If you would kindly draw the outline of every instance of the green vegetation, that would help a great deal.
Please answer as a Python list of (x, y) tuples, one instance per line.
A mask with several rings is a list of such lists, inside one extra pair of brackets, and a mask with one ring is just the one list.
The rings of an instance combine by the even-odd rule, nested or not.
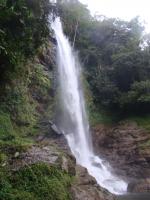
[(0, 131), (1, 135), (6, 135), (3, 137), (7, 137), (9, 131), (9, 137), (15, 134), (20, 138), (26, 136), (33, 135), (38, 132), (37, 124), (41, 117), (41, 111), (44, 115), (44, 110), (52, 101), (49, 93), (51, 89), (51, 84), (50, 77), (45, 68), (45, 66), (40, 64), (38, 56), (43, 53), (41, 46), (47, 48), (48, 38), (50, 36), (49, 23), (50, 23), (48, 18), (49, 14), (54, 12), (54, 6), (47, 0), (19, 0), (15, 1), (11, 0), (4, 0), (0, 2), (0, 95), (0, 120), (2, 124)]
[(13, 139), (15, 136), (13, 127), (11, 122), (10, 117), (8, 114), (4, 113), (0, 113), (0, 140), (6, 140), (4, 141), (11, 139)]
[(138, 125), (139, 126), (144, 128), (149, 131), (150, 131), (150, 115), (148, 114), (146, 115), (141, 116), (143, 115), (140, 116), (133, 116), (126, 118), (130, 121), (135, 121)]
[(0, 116), (0, 152), (1, 150), (0, 157), (0, 162), (2, 162), (4, 158), (8, 156), (9, 157), (13, 156), (16, 152), (20, 152), (19, 153), (26, 150), (28, 148), (33, 144), (33, 141), (30, 139), (24, 138), (20, 136), (22, 135), (17, 134), (15, 129), (14, 128), (9, 114), (3, 113), (1, 111)]
[(150, 148), (150, 140), (147, 140), (147, 141), (139, 145), (140, 150), (142, 153), (142, 151)]
[[(26, 72), (24, 76), (25, 77), (16, 78), (13, 80), (11, 84), (6, 83), (5, 88), (1, 94), (2, 94), (0, 101), (1, 103), (0, 108), (3, 114), (8, 113), (5, 115), (9, 115), (9, 120), (10, 120), (13, 127), (13, 132), (21, 136), (27, 136), (32, 135), (37, 132), (37, 124), (41, 117), (41, 113), (43, 109), (43, 115), (44, 113), (44, 108), (48, 107), (51, 102), (52, 102), (51, 97), (49, 94), (49, 92), (51, 88), (50, 78), (44, 69), (44, 66), (37, 63), (33, 60), (24, 65), (25, 69), (26, 67)], [(7, 121), (6, 117), (2, 115), (2, 120), (7, 122)], [(41, 110), (40, 112), (39, 108), (40, 106)]]
[(97, 111), (95, 108), (94, 110), (90, 111), (90, 116), (89, 121), (90, 119), (90, 124), (93, 126), (100, 124), (110, 125), (114, 124), (120, 120), (120, 119), (119, 115), (115, 114), (111, 113), (113, 112), (107, 111), (105, 109), (101, 109)]
[(3, 200), (43, 200), (43, 196), (45, 200), (67, 200), (71, 199), (70, 195), (69, 194), (69, 188), (71, 181), (71, 177), (66, 173), (61, 170), (43, 163), (39, 163), (33, 165), (22, 168), (19, 171), (13, 172), (10, 171), (5, 168), (1, 168), (0, 173), (0, 199)]
[(4, 0), (0, 2), (0, 61), (0, 66), (1, 74), (0, 79), (5, 78), (5, 80), (11, 77), (13, 73), (17, 74), (15, 73), (20, 70), (18, 70), (20, 62), (27, 58), (32, 57), (36, 52), (38, 48), (44, 41), (48, 36), (49, 32), (48, 25), (48, 15), (52, 8), (50, 6), (47, 0), (35, 0), (31, 1), (27, 0), (19, 0), (15, 1), (11, 0)]

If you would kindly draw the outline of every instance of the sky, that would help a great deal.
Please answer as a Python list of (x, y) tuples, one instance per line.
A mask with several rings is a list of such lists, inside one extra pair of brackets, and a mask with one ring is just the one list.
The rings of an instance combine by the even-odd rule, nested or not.
[(146, 31), (146, 32), (150, 33), (150, 0), (80, 0), (80, 2), (85, 4), (89, 6), (88, 7), (92, 14), (96, 13), (96, 12), (102, 15), (104, 15), (108, 17), (117, 17), (121, 19), (128, 20), (129, 20), (137, 16), (140, 16), (141, 20), (145, 23)]

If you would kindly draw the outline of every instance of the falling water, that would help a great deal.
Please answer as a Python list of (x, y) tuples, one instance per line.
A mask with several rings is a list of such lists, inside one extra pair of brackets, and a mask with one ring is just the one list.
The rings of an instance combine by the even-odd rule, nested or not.
[(82, 85), (80, 80), (81, 78), (81, 72), (80, 65), (78, 61), (77, 57), (73, 51), (69, 42), (63, 32), (62, 26), (59, 17), (53, 22), (52, 27), (55, 33), (57, 42), (57, 56), (58, 72), (60, 92), (61, 106), (61, 128), (65, 134), (66, 137), (71, 150), (75, 157), (76, 157), (77, 163), (87, 168), (88, 172), (94, 177), (101, 186), (107, 189), (111, 192), (116, 194), (120, 194), (125, 193), (128, 185), (110, 172), (111, 170), (109, 165), (103, 160), (97, 156), (95, 156), (93, 151), (90, 137), (88, 121), (86, 116), (84, 100), (82, 90)]

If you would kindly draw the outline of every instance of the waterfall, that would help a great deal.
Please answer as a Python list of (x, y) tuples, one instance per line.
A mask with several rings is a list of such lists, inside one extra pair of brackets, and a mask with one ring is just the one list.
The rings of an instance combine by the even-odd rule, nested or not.
[(66, 137), (70, 148), (75, 157), (76, 157), (77, 163), (87, 168), (89, 174), (93, 176), (97, 181), (99, 185), (107, 189), (111, 192), (117, 194), (121, 194), (126, 192), (127, 187), (127, 183), (122, 180), (111, 173), (111, 169), (108, 163), (100, 158), (94, 154), (92, 147), (89, 129), (88, 121), (86, 115), (84, 99), (82, 88), (81, 77), (81, 70), (80, 65), (78, 59), (71, 46), (66, 36), (64, 35), (61, 23), (59, 18), (56, 18), (54, 22), (52, 23), (52, 27), (55, 33), (57, 42), (57, 60), (58, 70), (59, 90), (61, 105), (60, 124), (61, 130), (65, 133), (65, 137)]

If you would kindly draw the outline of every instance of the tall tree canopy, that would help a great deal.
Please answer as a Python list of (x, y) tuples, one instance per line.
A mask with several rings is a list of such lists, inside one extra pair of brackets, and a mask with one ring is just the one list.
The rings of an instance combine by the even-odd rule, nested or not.
[(91, 88), (94, 98), (95, 103), (98, 105), (102, 105), (108, 108), (113, 108), (124, 111), (134, 111), (141, 112), (142, 110), (148, 112), (150, 111), (150, 103), (149, 94), (150, 88), (149, 84), (150, 76), (150, 35), (144, 35), (144, 28), (137, 17), (128, 22), (114, 18), (108, 18), (104, 16), (98, 16), (92, 17), (86, 6), (82, 4), (77, 0), (72, 1), (70, 0), (65, 0), (63, 1), (58, 1), (58, 5), (60, 14), (64, 23), (65, 31), (73, 44), (74, 42), (74, 35), (76, 34), (75, 46), (79, 52), (81, 60), (85, 69), (87, 79)]

